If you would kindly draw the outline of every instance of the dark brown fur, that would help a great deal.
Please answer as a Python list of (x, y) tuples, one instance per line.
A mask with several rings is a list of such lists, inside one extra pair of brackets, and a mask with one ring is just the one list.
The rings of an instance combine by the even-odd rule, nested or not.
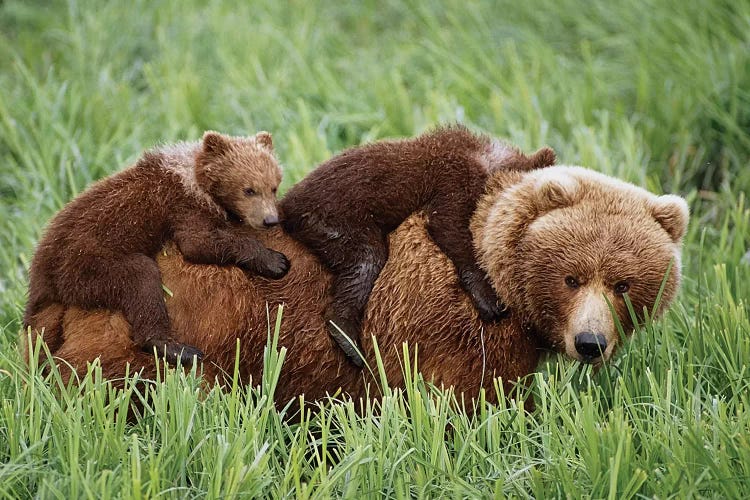
[(173, 240), (188, 261), (206, 264), (231, 264), (266, 277), (281, 278), (289, 267), (284, 255), (267, 248), (256, 239), (238, 236), (234, 219), (258, 227), (278, 223), (274, 193), (280, 181), (280, 171), (273, 157), (270, 135), (263, 133), (248, 139), (232, 138), (215, 133), (206, 133), (202, 144), (173, 146), (171, 150), (146, 153), (134, 166), (96, 183), (61, 210), (53, 219), (39, 244), (30, 269), (29, 299), (24, 317), (24, 327), (32, 325), (34, 314), (54, 303), (91, 309), (120, 310), (131, 325), (134, 342), (152, 352), (154, 347), (171, 362), (192, 362), (193, 355), (203, 356), (198, 349), (172, 341), (160, 273), (154, 258), (167, 240)]
[[(438, 246), (453, 261), (461, 284), (471, 297), (483, 320), (489, 322), (501, 318), (505, 309), (482, 270), (477, 265), (469, 229), (469, 220), (484, 189), (488, 175), (494, 170), (508, 168), (525, 171), (555, 164), (555, 153), (547, 147), (529, 157), (488, 137), (474, 134), (464, 127), (454, 126), (435, 130), (413, 139), (381, 142), (350, 149), (325, 162), (289, 191), (281, 202), (284, 230), (307, 247), (334, 273), (333, 300), (324, 317), (336, 325), (329, 327), (329, 332), (357, 366), (362, 366), (359, 343), (362, 315), (375, 282), (388, 258), (387, 236), (412, 213), (423, 210), (429, 215), (427, 230)], [(352, 342), (341, 335), (336, 326), (348, 335)]]

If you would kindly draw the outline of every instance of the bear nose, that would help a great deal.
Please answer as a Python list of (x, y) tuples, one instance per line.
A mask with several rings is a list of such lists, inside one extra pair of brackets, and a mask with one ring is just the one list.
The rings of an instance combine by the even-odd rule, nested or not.
[(266, 216), (263, 221), (263, 223), (266, 227), (270, 227), (279, 224), (279, 219), (277, 215), (273, 215), (271, 216)]
[(588, 362), (600, 357), (606, 349), (607, 345), (607, 341), (604, 335), (600, 334), (596, 334), (588, 332), (576, 334), (574, 343), (576, 351), (583, 357), (583, 361)]

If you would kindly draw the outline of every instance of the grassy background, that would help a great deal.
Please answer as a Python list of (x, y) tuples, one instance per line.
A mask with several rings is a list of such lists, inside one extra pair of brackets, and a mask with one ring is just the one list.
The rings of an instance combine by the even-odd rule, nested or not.
[[(750, 316), (750, 214), (745, 196), (750, 190), (750, 2), (744, 1), (627, 0), (615, 3), (554, 0), (443, 3), (434, 1), (292, 2), (155, 1), (1, 1), (0, 9), (0, 496), (12, 498), (285, 496), (303, 498), (337, 496), (426, 496), (645, 497), (743, 496), (750, 486)], [(562, 163), (586, 165), (661, 192), (676, 192), (690, 199), (693, 215), (685, 249), (683, 291), (669, 314), (642, 330), (613, 363), (597, 373), (563, 359), (551, 359), (533, 379), (538, 411), (526, 415), (513, 404), (479, 405), (475, 417), (454, 409), (451, 393), (440, 393), (413, 375), (405, 391), (391, 391), (378, 407), (355, 413), (355, 403), (332, 400), (297, 424), (286, 423), (269, 402), (282, 352), (267, 351), (268, 371), (259, 388), (200, 394), (195, 377), (167, 372), (137, 425), (126, 425), (124, 407), (140, 394), (132, 387), (115, 394), (94, 369), (78, 387), (65, 388), (23, 368), (16, 346), (25, 294), (26, 271), (35, 243), (50, 216), (93, 180), (120, 169), (156, 143), (198, 138), (205, 128), (237, 133), (272, 130), (288, 187), (318, 162), (347, 146), (382, 137), (411, 135), (444, 121), (462, 121), (531, 149), (547, 144), (555, 148)]]

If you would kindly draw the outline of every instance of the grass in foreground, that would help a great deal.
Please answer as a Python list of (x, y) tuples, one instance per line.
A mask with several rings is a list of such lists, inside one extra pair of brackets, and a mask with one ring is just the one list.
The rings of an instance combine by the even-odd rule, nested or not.
[[(750, 213), (744, 193), (750, 192), (750, 51), (750, 3), (628, 0), (615, 5), (574, 1), (467, 2), (453, 8), (436, 2), (361, 2), (350, 7), (320, 2), (278, 3), (103, 1), (33, 2), (0, 2), (0, 339), (0, 495), (9, 498), (286, 496), (290, 497), (375, 496), (695, 497), (741, 497), (750, 483), (748, 392), (750, 265)], [(359, 411), (360, 402), (330, 400), (296, 422), (285, 421), (270, 401), (282, 352), (269, 347), (266, 376), (258, 387), (201, 393), (199, 380), (189, 374), (166, 372), (161, 381), (145, 385), (151, 396), (139, 422), (126, 423), (124, 407), (144, 394), (132, 379), (120, 393), (101, 380), (96, 365), (78, 386), (61, 387), (55, 374), (44, 377), (23, 367), (16, 347), (29, 261), (42, 227), (56, 210), (93, 180), (121, 168), (155, 143), (197, 138), (205, 128), (241, 134), (270, 129), (284, 166), (287, 187), (317, 163), (344, 147), (380, 137), (412, 135), (435, 123), (458, 120), (510, 139), (528, 151), (549, 143), (565, 164), (580, 163), (658, 191), (686, 194), (694, 212), (683, 259), (684, 289), (671, 311), (662, 319), (645, 327), (614, 362), (598, 373), (561, 359), (551, 359), (532, 378), (537, 411), (527, 415), (510, 402), (494, 407), (480, 401), (473, 416), (461, 411), (450, 393), (431, 387), (413, 372), (406, 387)]]

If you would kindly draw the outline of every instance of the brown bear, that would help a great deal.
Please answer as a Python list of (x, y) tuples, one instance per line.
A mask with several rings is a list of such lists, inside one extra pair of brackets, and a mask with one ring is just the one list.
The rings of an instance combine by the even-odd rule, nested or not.
[[(674, 298), (679, 285), (681, 244), (688, 220), (687, 204), (677, 196), (656, 196), (634, 186), (582, 168), (555, 166), (524, 173), (503, 170), (493, 173), (472, 217), (471, 230), (480, 265), (512, 308), (508, 320), (484, 325), (457, 277), (455, 267), (429, 236), (426, 227), (429, 213), (414, 213), (389, 236), (389, 258), (372, 291), (363, 320), (362, 350), (370, 366), (374, 366), (375, 353), (371, 339), (376, 336), (386, 377), (392, 387), (403, 386), (403, 343), (418, 351), (419, 368), (425, 379), (473, 399), (483, 387), (490, 402), (498, 396), (496, 376), (507, 395), (516, 380), (531, 373), (537, 366), (542, 346), (550, 346), (585, 362), (599, 362), (610, 358), (621, 341), (604, 299), (610, 300), (627, 335), (634, 329), (622, 302), (627, 294), (640, 315), (645, 307), (658, 315)], [(284, 280), (273, 281), (247, 275), (238, 268), (194, 265), (185, 260), (173, 244), (156, 257), (165, 283), (174, 293), (166, 302), (177, 340), (204, 350), (203, 375), (208, 379), (233, 373), (236, 358), (241, 381), (259, 383), (270, 317), (278, 305), (285, 304), (279, 344), (288, 350), (274, 397), (281, 405), (302, 393), (309, 402), (341, 391), (356, 399), (374, 395), (365, 385), (373, 381), (369, 372), (355, 369), (327, 335), (322, 315), (330, 300), (331, 275), (308, 249), (276, 227), (264, 232), (247, 229), (248, 233), (287, 255), (294, 264)], [(44, 308), (30, 320), (37, 329), (48, 328), (51, 354), (63, 360), (60, 370), (86, 373), (87, 363), (99, 359), (104, 376), (116, 381), (129, 371), (141, 370), (144, 377), (155, 378), (156, 362), (131, 341), (129, 323), (116, 311), (87, 311), (57, 303)], [(665, 276), (663, 294), (656, 308), (656, 297)]]
[(68, 204), (54, 217), (39, 244), (30, 269), (29, 298), (24, 318), (24, 327), (33, 326), (34, 314), (53, 303), (92, 309), (100, 308), (120, 311), (131, 326), (132, 337), (137, 345), (151, 352), (154, 348), (170, 362), (190, 363), (194, 356), (202, 357), (201, 350), (172, 340), (160, 273), (154, 258), (167, 240), (173, 240), (185, 258), (194, 263), (235, 265), (259, 275), (276, 279), (282, 277), (290, 267), (285, 255), (266, 248), (257, 239), (244, 237), (235, 230), (241, 223), (260, 229), (277, 224), (276, 191), (281, 179), (280, 169), (274, 157), (271, 135), (264, 131), (247, 138), (237, 138), (206, 131), (202, 142), (176, 144), (145, 153), (135, 165), (96, 183)]
[(472, 299), (483, 321), (499, 320), (505, 308), (498, 299), (484, 272), (477, 265), (468, 224), (490, 173), (501, 168), (527, 170), (554, 165), (555, 153), (547, 147), (530, 156), (487, 136), (474, 134), (461, 125), (437, 129), (412, 139), (379, 142), (349, 149), (325, 162), (289, 190), (281, 202), (282, 226), (287, 233), (308, 247), (334, 275), (332, 290), (333, 302), (325, 312), (329, 333), (356, 366), (362, 367), (364, 361), (360, 355), (359, 335), (365, 306), (376, 280), (388, 258), (388, 235), (412, 213), (423, 210), (430, 214), (426, 228), (433, 240), (455, 265), (459, 281)]

